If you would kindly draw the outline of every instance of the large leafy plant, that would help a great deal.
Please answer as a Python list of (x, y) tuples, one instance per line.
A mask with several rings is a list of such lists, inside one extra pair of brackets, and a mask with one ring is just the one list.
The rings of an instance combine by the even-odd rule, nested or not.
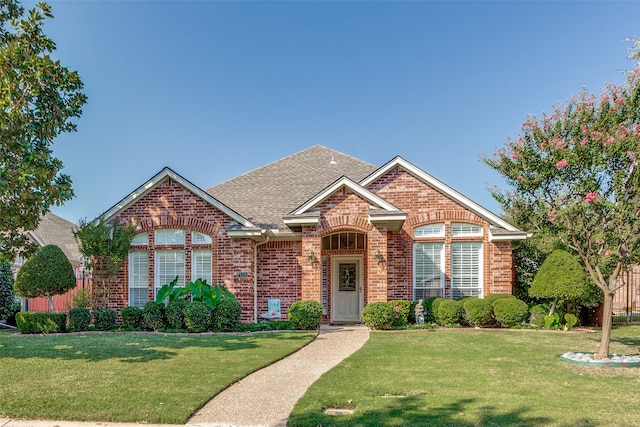
[(186, 299), (190, 297), (191, 301), (197, 301), (203, 303), (213, 311), (216, 307), (218, 302), (225, 298), (235, 299), (235, 296), (222, 285), (213, 286), (209, 284), (204, 280), (199, 278), (183, 287), (178, 285), (178, 276), (169, 283), (162, 286), (158, 291), (156, 298), (156, 302), (163, 302), (167, 301), (170, 303), (178, 299)]

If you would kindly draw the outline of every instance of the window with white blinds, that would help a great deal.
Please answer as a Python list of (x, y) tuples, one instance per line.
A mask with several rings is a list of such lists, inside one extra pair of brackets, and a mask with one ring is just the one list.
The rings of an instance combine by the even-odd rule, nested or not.
[(191, 280), (194, 281), (198, 279), (206, 280), (208, 284), (212, 284), (212, 253), (211, 249), (193, 249), (192, 252), (192, 271)]
[(157, 250), (155, 253), (155, 293), (157, 294), (158, 289), (174, 280), (177, 275), (178, 277), (177, 286), (185, 286), (185, 250)]
[(476, 242), (467, 242), (463, 243), (451, 243), (451, 278), (452, 298), (456, 298), (464, 296), (475, 296), (482, 297), (482, 243)]
[(414, 300), (425, 299), (434, 296), (444, 296), (444, 243), (415, 243), (414, 246)]
[(482, 236), (483, 232), (482, 227), (478, 225), (465, 223), (451, 223), (451, 235), (455, 237), (458, 236)]
[(414, 228), (413, 233), (414, 237), (444, 237), (444, 224), (429, 224)]
[(212, 237), (208, 235), (194, 231), (192, 233), (192, 244), (211, 244), (212, 242)]
[(149, 298), (148, 293), (149, 282), (148, 271), (149, 264), (148, 257), (148, 252), (145, 250), (137, 250), (129, 252), (129, 306), (133, 306), (143, 308)]

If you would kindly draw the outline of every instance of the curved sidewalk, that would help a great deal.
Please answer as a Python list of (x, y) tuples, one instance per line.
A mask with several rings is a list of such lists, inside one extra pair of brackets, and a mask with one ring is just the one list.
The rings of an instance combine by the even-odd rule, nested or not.
[(226, 389), (211, 400), (188, 421), (187, 426), (228, 427), (246, 427), (250, 426), (271, 427), (286, 426), (287, 419), (295, 404), (312, 384), (325, 372), (329, 370), (361, 347), (370, 336), (367, 326), (349, 325), (347, 326), (323, 326), (317, 338), (305, 347), (291, 355), (250, 375)]

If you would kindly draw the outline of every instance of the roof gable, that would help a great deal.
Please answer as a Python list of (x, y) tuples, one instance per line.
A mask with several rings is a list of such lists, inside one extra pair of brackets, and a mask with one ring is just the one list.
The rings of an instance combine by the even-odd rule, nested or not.
[(147, 182), (136, 189), (100, 216), (103, 220), (107, 221), (111, 219), (143, 197), (166, 180), (171, 179), (179, 184), (214, 207), (230, 217), (244, 228), (256, 229), (257, 227), (251, 222), (235, 211), (189, 181), (178, 174), (168, 167), (165, 167)]
[(366, 187), (396, 167), (400, 167), (423, 182), (432, 187), (453, 200), (462, 206), (488, 221), (492, 225), (502, 228), (510, 234), (515, 233), (517, 234), (522, 233), (524, 237), (526, 234), (514, 226), (470, 199), (401, 157), (397, 156), (358, 183), (364, 187)]

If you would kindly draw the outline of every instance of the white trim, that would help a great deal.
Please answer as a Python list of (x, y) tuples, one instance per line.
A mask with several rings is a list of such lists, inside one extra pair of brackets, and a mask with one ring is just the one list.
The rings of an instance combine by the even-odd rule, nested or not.
[(245, 227), (258, 228), (239, 214), (181, 176), (169, 168), (165, 167), (147, 182), (139, 187), (123, 199), (100, 216), (106, 222), (131, 205), (167, 179), (172, 179), (211, 205), (224, 213), (238, 223)]
[(314, 207), (325, 199), (330, 196), (343, 187), (346, 187), (370, 203), (381, 209), (391, 212), (401, 212), (398, 208), (345, 176), (343, 176), (298, 208), (289, 215), (299, 215), (303, 214)]
[(491, 223), (512, 232), (516, 232), (521, 231), (498, 216), (445, 184), (399, 156), (398, 156), (358, 183), (365, 187), (373, 182), (398, 165), (419, 179), (438, 190), (458, 203), (482, 217)]

